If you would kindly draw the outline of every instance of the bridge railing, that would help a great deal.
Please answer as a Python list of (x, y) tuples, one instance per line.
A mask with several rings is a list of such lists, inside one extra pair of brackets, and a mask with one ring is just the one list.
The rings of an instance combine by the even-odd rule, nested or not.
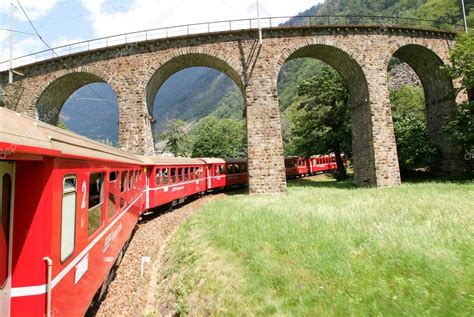
[[(125, 47), (126, 50), (140, 42), (152, 40), (200, 34), (209, 34), (218, 32), (229, 31), (249, 30), (258, 28), (258, 22), (256, 18), (249, 19), (209, 22), (152, 29), (121, 34), (84, 41), (58, 47), (18, 57), (13, 59), (13, 68), (46, 60), (94, 50), (122, 45), (131, 45)], [(378, 27), (381, 33), (385, 32), (389, 27), (400, 27), (441, 31), (458, 32), (464, 30), (462, 25), (430, 20), (384, 16), (352, 16), (330, 15), (315, 16), (271, 17), (261, 18), (261, 27), (265, 29), (305, 27), (324, 27), (351, 26)], [(0, 66), (0, 72), (10, 68), (9, 61), (1, 61)], [(117, 54), (124, 53), (123, 48), (117, 48)]]

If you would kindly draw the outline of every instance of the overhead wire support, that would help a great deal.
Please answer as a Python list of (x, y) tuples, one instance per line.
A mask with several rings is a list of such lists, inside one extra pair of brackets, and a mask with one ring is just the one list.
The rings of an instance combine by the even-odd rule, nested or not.
[(258, 0), (256, 0), (257, 11), (258, 27), (259, 41), (259, 45), (261, 45), (263, 44), (262, 37), (262, 32), (260, 16), (259, 4)]

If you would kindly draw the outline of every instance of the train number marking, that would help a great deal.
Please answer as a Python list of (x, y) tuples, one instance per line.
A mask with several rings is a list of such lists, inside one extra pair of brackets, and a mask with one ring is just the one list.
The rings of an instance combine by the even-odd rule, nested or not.
[(88, 254), (76, 265), (75, 270), (75, 283), (76, 285), (88, 270), (88, 262), (89, 254)]
[(86, 207), (86, 192), (87, 188), (86, 185), (86, 181), (83, 181), (81, 190), (82, 194), (82, 198), (81, 209), (85, 209)]

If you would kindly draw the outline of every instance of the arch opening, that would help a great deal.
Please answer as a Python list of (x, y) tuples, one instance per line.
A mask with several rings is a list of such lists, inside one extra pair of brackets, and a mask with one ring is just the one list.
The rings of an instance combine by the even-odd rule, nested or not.
[[(174, 123), (178, 120), (189, 137), (194, 139), (198, 129), (210, 117), (214, 117), (220, 120), (231, 120), (242, 123), (244, 110), (244, 86), (240, 76), (228, 63), (214, 56), (203, 54), (186, 54), (174, 58), (165, 63), (156, 70), (151, 77), (146, 87), (146, 102), (149, 113), (153, 118), (153, 124), (152, 129), (156, 152), (160, 153), (169, 152), (163, 137), (172, 127)], [(191, 143), (187, 155), (194, 155)]]
[[(369, 91), (367, 81), (364, 72), (354, 58), (346, 52), (339, 48), (333, 46), (321, 44), (312, 44), (308, 45), (304, 45), (293, 52), (282, 62), (284, 66), (300, 60), (302, 64), (306, 64), (305, 68), (320, 68), (325, 66), (331, 68), (337, 72), (341, 78), (349, 94), (347, 105), (349, 109), (350, 131), (352, 135), (350, 142), (352, 150), (352, 159), (354, 170), (354, 182), (360, 185), (373, 185), (375, 181), (374, 154), (372, 139), (370, 110), (369, 103)], [(279, 80), (281, 80), (282, 74), (283, 67), (279, 73)], [(325, 153), (312, 153), (315, 154), (327, 154)], [(300, 78), (305, 80), (310, 78)]]
[[(417, 44), (408, 44), (397, 49), (387, 63), (387, 72), (391, 72), (394, 65), (405, 67), (409, 78), (399, 80), (398, 84), (393, 84), (393, 76), (388, 76), (391, 99), (392, 115), (394, 122), (401, 168), (406, 173), (410, 168), (414, 169), (421, 168), (425, 165), (432, 171), (438, 174), (454, 174), (458, 168), (458, 163), (456, 157), (456, 150), (452, 144), (448, 135), (443, 129), (447, 118), (455, 105), (455, 98), (453, 84), (442, 68), (444, 62), (435, 52), (428, 48)], [(427, 146), (424, 153), (411, 153), (409, 147), (402, 145), (402, 131), (399, 127), (403, 122), (420, 126), (418, 127), (419, 139), (412, 142), (419, 142), (425, 138), (427, 142), (422, 142)], [(426, 129), (426, 138), (424, 131)]]
[(119, 113), (117, 96), (111, 86), (107, 84), (104, 79), (94, 74), (86, 72), (75, 72), (63, 76), (56, 79), (46, 88), (38, 99), (36, 106), (36, 110), (38, 119), (44, 122), (67, 129), (92, 139), (103, 142), (109, 145), (117, 146), (119, 135)]

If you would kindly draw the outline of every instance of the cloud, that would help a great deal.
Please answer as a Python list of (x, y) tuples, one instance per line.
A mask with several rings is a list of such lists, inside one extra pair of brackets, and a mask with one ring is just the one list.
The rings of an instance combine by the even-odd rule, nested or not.
[[(26, 11), (31, 20), (36, 20), (47, 15), (56, 5), (61, 2), (65, 2), (65, 0), (20, 0), (21, 5)], [(15, 18), (21, 21), (28, 21), (19, 7), (17, 2), (12, 0), (13, 1), (2, 0), (0, 3), (0, 12), (6, 12), (10, 13), (10, 3), (13, 3), (17, 9), (14, 10)]]
[[(227, 0), (177, 0), (173, 1), (165, 0), (135, 0), (131, 1), (117, 0), (82, 0), (82, 4), (91, 13), (90, 18), (95, 36), (99, 37), (148, 29), (169, 26), (190, 24), (204, 22), (254, 18), (256, 14), (256, 0), (242, 0), (238, 2)], [(308, 0), (295, 1), (281, 0), (259, 0), (261, 16), (289, 16), (294, 15), (322, 1)]]

